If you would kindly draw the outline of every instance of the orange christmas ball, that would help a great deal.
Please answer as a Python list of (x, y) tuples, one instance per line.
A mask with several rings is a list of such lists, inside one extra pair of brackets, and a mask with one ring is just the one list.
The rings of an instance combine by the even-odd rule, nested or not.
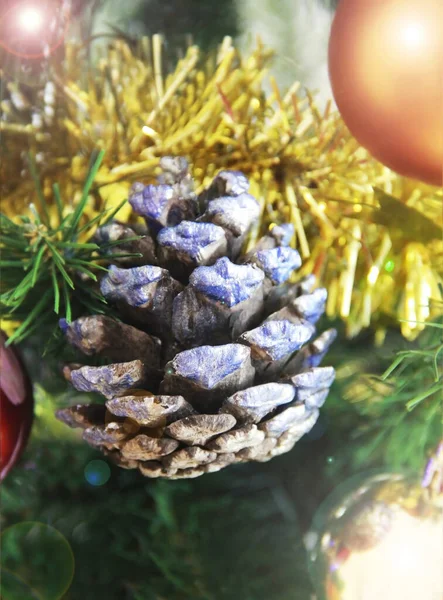
[(346, 124), (356, 139), (380, 161), (400, 174), (434, 185), (443, 185), (443, 0), (340, 0), (332, 26), (329, 48), (329, 69), (334, 98)]

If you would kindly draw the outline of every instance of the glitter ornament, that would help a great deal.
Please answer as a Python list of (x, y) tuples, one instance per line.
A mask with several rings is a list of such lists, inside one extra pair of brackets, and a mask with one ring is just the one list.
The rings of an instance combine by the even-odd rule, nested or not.
[(329, 49), (329, 69), (334, 98), (345, 122), (356, 139), (380, 161), (402, 175), (434, 185), (443, 185), (443, 85), (442, 81), (443, 63), (443, 3), (439, 0), (340, 0), (332, 26)]
[[(427, 475), (421, 486), (399, 475), (391, 474), (378, 474), (367, 477), (360, 476), (337, 489), (320, 509), (314, 520), (313, 529), (306, 539), (310, 555), (312, 579), (318, 587), (318, 600), (375, 600), (387, 598), (391, 600), (440, 600), (443, 596), (443, 580), (440, 575), (443, 557), (443, 516), (441, 479), (442, 465), (442, 450), (427, 466)], [(435, 490), (437, 478), (440, 486), (439, 491)]]

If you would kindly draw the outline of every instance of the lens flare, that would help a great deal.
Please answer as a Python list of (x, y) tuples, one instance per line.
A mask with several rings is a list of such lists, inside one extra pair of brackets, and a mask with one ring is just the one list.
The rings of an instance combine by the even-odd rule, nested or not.
[(421, 25), (417, 23), (407, 23), (402, 29), (400, 33), (401, 38), (404, 44), (407, 49), (417, 50), (423, 46), (426, 40), (426, 32), (425, 28)]
[(41, 29), (44, 22), (44, 18), (42, 12), (35, 7), (27, 6), (22, 8), (19, 14), (18, 21), (21, 29), (29, 33), (38, 33)]
[[(70, 22), (71, 0), (18, 0), (7, 7), (3, 7), (2, 0), (0, 0), (0, 51), (4, 49), (9, 54), (16, 58), (31, 61), (45, 59), (63, 43)], [(14, 66), (14, 77), (16, 77), (16, 65), (13, 60)], [(5, 59), (2, 55), (2, 67), (4, 68)]]

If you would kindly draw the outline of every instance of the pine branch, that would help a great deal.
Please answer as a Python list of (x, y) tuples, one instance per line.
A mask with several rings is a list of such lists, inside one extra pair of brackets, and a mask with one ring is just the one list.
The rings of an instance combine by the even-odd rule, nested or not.
[(420, 337), (415, 347), (398, 352), (391, 364), (381, 376), (365, 376), (363, 388), (361, 379), (347, 388), (348, 399), (355, 403), (358, 411), (365, 419), (365, 425), (356, 433), (361, 438), (356, 462), (363, 463), (380, 455), (391, 466), (397, 468), (414, 468), (421, 469), (428, 450), (435, 446), (441, 437), (443, 408), (443, 365), (441, 358), (443, 351), (442, 319), (438, 321), (426, 323), (426, 329)]
[(40, 208), (30, 204), (30, 216), (21, 215), (15, 223), (5, 215), (0, 213), (0, 267), (2, 274), (0, 286), (0, 317), (6, 321), (20, 322), (19, 326), (9, 338), (9, 343), (20, 342), (41, 327), (51, 327), (56, 330), (59, 318), (63, 317), (69, 322), (74, 317), (83, 314), (112, 312), (98, 289), (85, 294), (84, 281), (97, 282), (97, 272), (107, 271), (107, 246), (100, 247), (91, 241), (96, 228), (112, 219), (123, 204), (112, 210), (104, 209), (93, 219), (85, 222), (84, 216), (95, 177), (103, 159), (105, 151), (101, 151), (92, 164), (86, 179), (80, 201), (71, 213), (67, 214), (57, 184), (53, 185), (55, 203), (53, 207), (49, 206), (44, 196), (33, 157), (28, 158)]

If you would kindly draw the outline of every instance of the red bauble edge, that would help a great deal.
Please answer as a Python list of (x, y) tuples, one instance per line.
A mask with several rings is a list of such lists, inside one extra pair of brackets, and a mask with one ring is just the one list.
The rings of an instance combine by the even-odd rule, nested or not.
[(0, 482), (4, 479), (19, 459), (26, 446), (31, 430), (33, 421), (34, 403), (33, 398), (32, 385), (24, 367), (23, 362), (16, 349), (12, 350), (8, 349), (13, 352), (21, 368), (21, 374), (25, 383), (26, 393), (25, 400), (20, 404), (16, 405), (12, 403), (0, 387)]

